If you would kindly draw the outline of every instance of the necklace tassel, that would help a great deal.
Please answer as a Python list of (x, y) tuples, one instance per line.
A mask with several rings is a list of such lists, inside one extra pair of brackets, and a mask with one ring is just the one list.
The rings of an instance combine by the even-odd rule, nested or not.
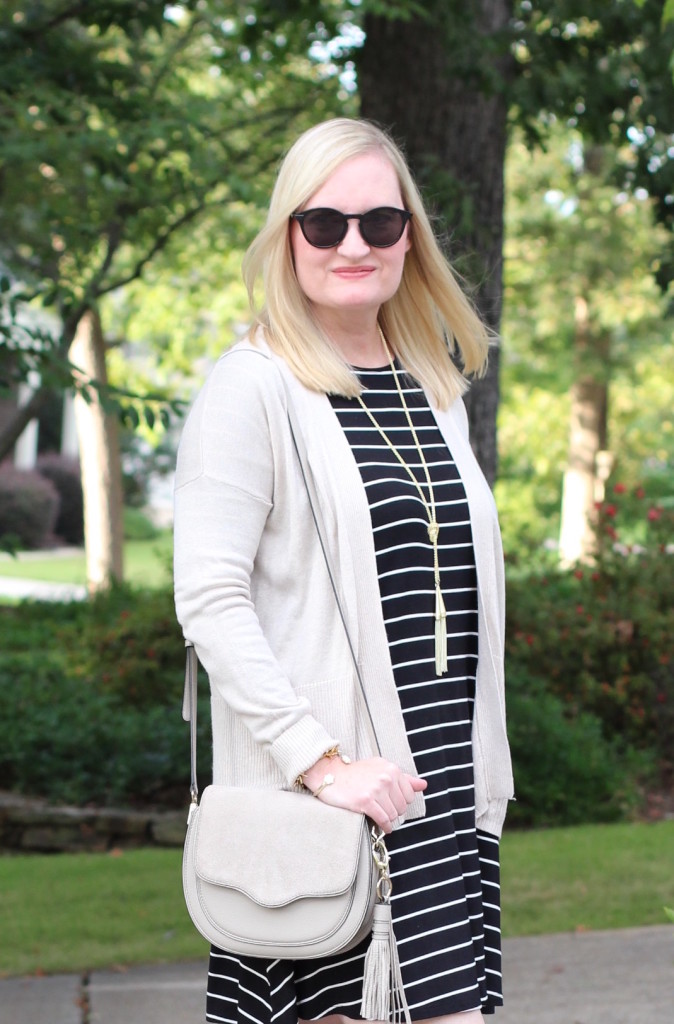
[(436, 589), (435, 618), (435, 661), (436, 673), (439, 677), (447, 671), (448, 664), (447, 651), (447, 634), (446, 611), (441, 589), (438, 583)]

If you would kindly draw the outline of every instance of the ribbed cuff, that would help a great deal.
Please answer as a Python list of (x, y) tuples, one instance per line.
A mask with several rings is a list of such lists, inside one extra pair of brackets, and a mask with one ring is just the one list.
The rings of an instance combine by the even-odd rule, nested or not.
[(495, 799), (490, 802), (485, 812), (477, 817), (476, 822), (476, 827), (481, 830), (495, 836), (501, 837), (509, 800), (505, 799)]
[(339, 739), (331, 735), (311, 715), (306, 715), (280, 735), (271, 746), (270, 752), (289, 785), (293, 785), (298, 776), (318, 761), (327, 750), (339, 744)]

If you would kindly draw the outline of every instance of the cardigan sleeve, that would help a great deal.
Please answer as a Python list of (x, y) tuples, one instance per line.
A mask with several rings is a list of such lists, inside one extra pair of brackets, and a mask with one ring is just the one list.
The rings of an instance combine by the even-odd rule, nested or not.
[(256, 742), (271, 755), (289, 784), (338, 741), (312, 716), (308, 700), (297, 695), (266, 641), (252, 598), (251, 579), (259, 542), (272, 506), (274, 490), (274, 457), (269, 417), (270, 403), (283, 404), (280, 381), (273, 379), (278, 372), (269, 361), (224, 357), (216, 365), (187, 419), (179, 447), (176, 476), (174, 534), (175, 608), (186, 638), (192, 642), (212, 684), (248, 729)]

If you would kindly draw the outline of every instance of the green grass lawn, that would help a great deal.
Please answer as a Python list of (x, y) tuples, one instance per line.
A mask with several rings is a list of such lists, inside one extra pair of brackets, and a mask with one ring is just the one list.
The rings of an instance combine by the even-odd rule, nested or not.
[[(0, 557), (0, 576), (60, 583), (81, 584), (86, 583), (86, 568), (84, 550), (78, 550), (70, 554), (41, 555), (35, 552), (18, 554), (16, 558), (5, 556)], [(124, 577), (127, 582), (151, 587), (169, 584), (171, 579), (172, 531), (163, 531), (155, 539), (139, 541), (126, 541), (124, 545)]]
[[(0, 963), (3, 974), (72, 971), (132, 964), (207, 958), (207, 944), (195, 931), (184, 908), (181, 885), (181, 851), (148, 849), (111, 854), (92, 854), (0, 857)], [(561, 931), (667, 924), (663, 906), (674, 904), (674, 821), (651, 824), (626, 824), (506, 833), (502, 846), (503, 923), (505, 936), (540, 934)]]
[(532, 935), (563, 931), (609, 929), (667, 923), (663, 907), (674, 905), (674, 820), (650, 824), (636, 823), (583, 826), (538, 831), (505, 833), (502, 845), (502, 879), (503, 927), (505, 935)]
[(83, 970), (146, 962), (167, 962), (206, 955), (208, 946), (192, 926), (183, 904), (181, 884), (181, 851), (145, 849), (111, 854), (36, 855), (0, 858), (0, 970), (7, 974)]

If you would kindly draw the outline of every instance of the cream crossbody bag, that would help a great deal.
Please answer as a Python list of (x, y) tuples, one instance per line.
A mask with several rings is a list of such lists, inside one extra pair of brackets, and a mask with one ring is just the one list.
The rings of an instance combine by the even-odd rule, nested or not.
[[(196, 766), (196, 699), (198, 660), (193, 645), (186, 640), (186, 669), (183, 717), (190, 722), (191, 772), (191, 802), (183, 858), (183, 886), (187, 909), (198, 931), (213, 945), (237, 955), (300, 960), (327, 956), (353, 948), (372, 931), (372, 938), (365, 962), (361, 1016), (371, 1020), (389, 1020), (392, 1009), (394, 1020), (409, 1019), (391, 921), (389, 861), (383, 833), (360, 814), (325, 804), (307, 793), (283, 790), (247, 789), (213, 785), (206, 787), (199, 802)], [(357, 659), (350, 639), (328, 555), (308, 461), (285, 380), (289, 425), (318, 535), (375, 740), (376, 736)]]

